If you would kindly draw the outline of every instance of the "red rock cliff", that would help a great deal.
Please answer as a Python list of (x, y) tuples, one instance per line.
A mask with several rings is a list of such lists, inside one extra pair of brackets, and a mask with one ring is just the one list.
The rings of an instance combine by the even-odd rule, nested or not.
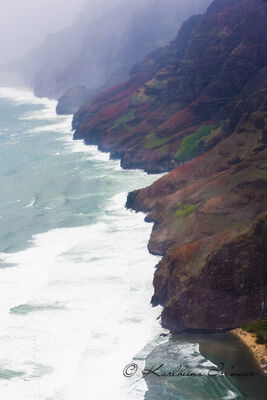
[(129, 208), (148, 213), (147, 220), (154, 223), (149, 246), (151, 253), (164, 255), (155, 272), (153, 304), (163, 304), (162, 324), (173, 331), (184, 329), (213, 330), (231, 329), (258, 318), (266, 318), (267, 278), (267, 90), (267, 2), (263, 0), (215, 0), (205, 15), (192, 18), (183, 25), (177, 37), (171, 45), (149, 55), (142, 64), (133, 71), (130, 80), (97, 97), (90, 106), (83, 107), (74, 117), (75, 137), (84, 139), (86, 143), (97, 144), (102, 150), (111, 152), (112, 156), (121, 158), (122, 167), (143, 168), (148, 172), (172, 171), (149, 187), (129, 194), (127, 204)]

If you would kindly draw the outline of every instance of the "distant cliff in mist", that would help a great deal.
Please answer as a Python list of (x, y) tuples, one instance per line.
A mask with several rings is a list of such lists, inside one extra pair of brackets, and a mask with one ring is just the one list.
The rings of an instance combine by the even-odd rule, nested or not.
[(173, 39), (182, 22), (191, 15), (205, 11), (211, 0), (148, 0), (135, 1), (129, 0), (118, 5), (102, 14), (100, 9), (93, 19), (90, 7), (86, 6), (72, 26), (60, 32), (49, 36), (43, 44), (21, 60), (11, 64), (7, 68), (9, 73), (19, 81), (33, 89), (38, 97), (60, 98), (67, 90), (67, 94), (62, 100), (59, 112), (73, 112), (78, 106), (100, 91), (127, 79), (130, 69), (142, 60), (146, 54), (166, 44)]

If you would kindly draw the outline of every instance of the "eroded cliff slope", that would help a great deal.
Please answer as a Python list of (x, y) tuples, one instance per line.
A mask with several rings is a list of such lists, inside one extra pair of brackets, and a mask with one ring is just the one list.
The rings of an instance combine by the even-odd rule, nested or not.
[(86, 143), (97, 144), (103, 151), (110, 151), (112, 156), (121, 158), (122, 167), (133, 168), (139, 167), (151, 172), (172, 171), (147, 188), (129, 194), (127, 204), (129, 208), (147, 213), (147, 220), (154, 223), (149, 249), (153, 254), (164, 255), (155, 272), (153, 304), (163, 304), (162, 324), (173, 331), (184, 329), (213, 330), (231, 329), (253, 320), (267, 317), (266, 305), (267, 291), (267, 94), (267, 2), (263, 0), (215, 0), (205, 15), (193, 17), (183, 25), (175, 41), (170, 45), (147, 56), (143, 63), (133, 71), (130, 80), (100, 95), (88, 106), (81, 108), (74, 118), (75, 138), (84, 139)]

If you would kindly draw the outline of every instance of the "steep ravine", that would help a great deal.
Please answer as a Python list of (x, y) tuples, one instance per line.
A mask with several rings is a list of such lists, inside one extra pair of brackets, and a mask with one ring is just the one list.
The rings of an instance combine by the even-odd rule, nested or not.
[(183, 25), (177, 37), (170, 46), (161, 49), (147, 56), (143, 63), (134, 70), (129, 80), (96, 97), (92, 103), (81, 108), (74, 117), (75, 139), (82, 139), (89, 144), (97, 144), (101, 150), (111, 152), (112, 157), (120, 158), (124, 168), (142, 168), (149, 172), (171, 171), (149, 187), (130, 193), (127, 202), (127, 208), (147, 213), (146, 221), (154, 223), (148, 247), (151, 253), (164, 256), (156, 269), (154, 281), (155, 292), (151, 302), (163, 305), (162, 324), (173, 332), (188, 329), (208, 331), (230, 330), (250, 321), (267, 318), (267, 135), (267, 2), (263, 0), (215, 0), (205, 15), (193, 17)]

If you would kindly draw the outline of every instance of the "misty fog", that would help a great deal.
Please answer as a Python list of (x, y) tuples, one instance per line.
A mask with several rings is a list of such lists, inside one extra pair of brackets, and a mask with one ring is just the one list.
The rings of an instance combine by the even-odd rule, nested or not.
[[(0, 64), (21, 58), (43, 42), (48, 34), (59, 31), (71, 25), (76, 18), (81, 14), (84, 6), (86, 6), (87, 12), (85, 13), (88, 19), (88, 8), (91, 10), (92, 20), (105, 11), (128, 0), (0, 0)], [(145, 4), (150, 4), (153, 0), (136, 0), (136, 3)], [(195, 4), (201, 4), (203, 0), (195, 0)], [(184, 0), (185, 6), (188, 0)], [(192, 9), (192, 14), (196, 11)]]
[(22, 57), (35, 47), (45, 40), (47, 34), (59, 31), (70, 25), (79, 13), (87, 1), (92, 9), (92, 14), (96, 13), (99, 8), (104, 11), (120, 1), (118, 0), (48, 0), (0, 0), (0, 53), (1, 55), (0, 64)]
[(162, 46), (168, 45), (175, 38), (182, 23), (191, 16), (204, 12), (212, 0), (67, 0), (12, 0), (0, 0), (0, 48), (1, 54), (0, 63), (1, 81), (3, 85), (10, 84), (31, 88), (37, 97), (44, 97), (59, 99), (69, 90), (79, 90), (76, 103), (71, 111), (102, 91), (127, 79), (132, 68), (143, 60), (146, 55)]

